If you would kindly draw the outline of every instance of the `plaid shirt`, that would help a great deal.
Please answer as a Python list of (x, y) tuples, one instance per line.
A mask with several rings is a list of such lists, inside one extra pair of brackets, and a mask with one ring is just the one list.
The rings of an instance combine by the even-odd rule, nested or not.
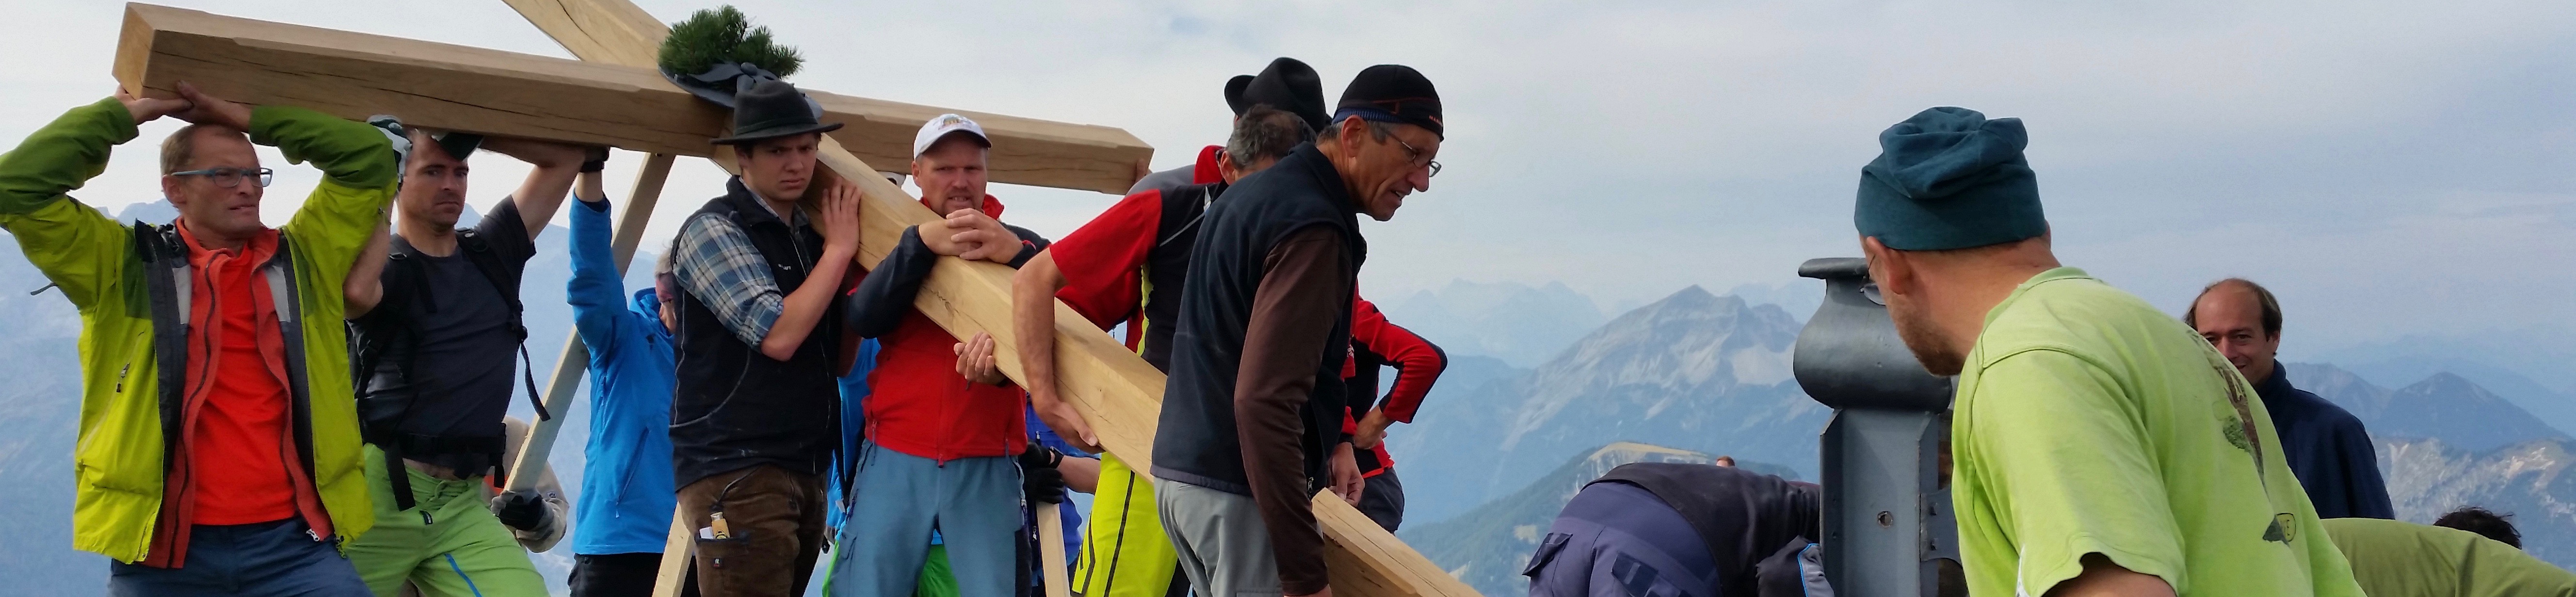
[[(741, 228), (730, 219), (712, 214), (700, 214), (685, 223), (678, 242), (680, 252), (674, 264), (674, 274), (683, 289), (707, 304), (721, 323), (749, 345), (759, 346), (783, 311), (783, 293), (770, 272), (768, 263)], [(795, 224), (803, 224), (802, 213), (792, 213)]]

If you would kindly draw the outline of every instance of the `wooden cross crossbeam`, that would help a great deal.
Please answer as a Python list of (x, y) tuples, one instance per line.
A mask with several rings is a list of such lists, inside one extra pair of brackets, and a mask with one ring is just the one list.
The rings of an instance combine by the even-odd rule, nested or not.
[[(166, 98), (177, 80), (186, 79), (217, 95), (252, 103), (297, 105), (349, 117), (391, 112), (416, 125), (556, 141), (608, 145), (665, 156), (711, 156), (730, 170), (732, 161), (704, 142), (729, 124), (723, 112), (673, 87), (649, 67), (666, 26), (624, 0), (505, 0), (583, 61), (576, 61), (226, 17), (142, 4), (130, 4), (115, 71), (126, 89)], [(936, 218), (925, 206), (876, 174), (868, 158), (890, 166), (909, 160), (909, 140), (918, 123), (946, 110), (808, 91), (846, 128), (826, 139), (819, 159), (827, 171), (860, 184), (863, 195), (861, 264), (871, 266), (882, 260), (904, 228)], [(1059, 392), (1074, 403), (1112, 451), (1139, 468), (1148, 467), (1164, 376), (1060, 303), (1057, 328)], [(1122, 131), (958, 111), (977, 119), (993, 137), (992, 173), (998, 181), (1122, 192), (1151, 150)], [(1469, 596), (1477, 594), (1336, 498), (1324, 493), (1313, 502), (1327, 540), (1333, 587), (1346, 597)], [(942, 258), (916, 298), (915, 307), (955, 336), (991, 333), (1003, 372), (1021, 378), (1010, 321), (1009, 268), (995, 264)], [(661, 589), (671, 591), (692, 531), (676, 520)], [(632, 204), (618, 226), (620, 239), (640, 232), (644, 218)], [(559, 374), (555, 394), (568, 394), (572, 384)], [(648, 173), (635, 196), (659, 186)]]
[[(350, 118), (393, 113), (414, 126), (612, 146), (641, 152), (691, 156), (711, 156), (710, 133), (730, 126), (729, 112), (669, 84), (652, 65), (649, 47), (642, 64), (574, 60), (215, 15), (199, 11), (129, 3), (114, 70), (119, 80), (135, 91), (168, 94), (179, 80), (189, 80), (212, 94), (247, 103), (296, 105)], [(989, 171), (992, 181), (1125, 194), (1152, 148), (1123, 130), (807, 91), (826, 111), (821, 120), (846, 125), (830, 135), (863, 160), (893, 166), (909, 162), (913, 135), (923, 122), (948, 111), (977, 119), (994, 142)]]

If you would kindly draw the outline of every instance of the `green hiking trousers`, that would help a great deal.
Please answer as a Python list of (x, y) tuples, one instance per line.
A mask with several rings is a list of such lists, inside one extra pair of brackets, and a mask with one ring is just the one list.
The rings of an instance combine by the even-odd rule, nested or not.
[(489, 510), (490, 490), (480, 476), (459, 480), (444, 480), (405, 468), (417, 504), (414, 509), (397, 511), (382, 453), (374, 445), (366, 446), (364, 458), (376, 522), (374, 527), (348, 544), (345, 551), (370, 589), (377, 597), (396, 597), (407, 580), (428, 597), (511, 597), (548, 595), (543, 580), (514, 536)]

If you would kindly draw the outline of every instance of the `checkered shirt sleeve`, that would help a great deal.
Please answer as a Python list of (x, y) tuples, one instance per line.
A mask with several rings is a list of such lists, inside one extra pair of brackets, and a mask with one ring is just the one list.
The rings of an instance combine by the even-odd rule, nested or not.
[(674, 268), (674, 274), (682, 288), (710, 308), (721, 323), (749, 345), (759, 346), (784, 310), (783, 294), (769, 270), (769, 265), (740, 228), (732, 220), (713, 214), (699, 214), (684, 225), (678, 245), (680, 253)]

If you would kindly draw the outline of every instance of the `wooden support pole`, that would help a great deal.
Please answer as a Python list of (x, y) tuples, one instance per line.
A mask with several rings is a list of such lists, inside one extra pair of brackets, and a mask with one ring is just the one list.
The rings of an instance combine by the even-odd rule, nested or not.
[[(211, 94), (246, 103), (294, 105), (350, 118), (392, 113), (417, 126), (623, 148), (643, 152), (706, 157), (714, 150), (707, 140), (730, 125), (729, 112), (677, 88), (652, 67), (653, 43), (640, 46), (641, 62), (589, 62), (215, 15), (199, 11), (129, 3), (114, 69), (120, 84), (148, 95), (170, 97), (178, 80), (190, 81)], [(992, 181), (1123, 194), (1136, 179), (1152, 148), (1123, 130), (808, 91), (827, 112), (821, 120), (846, 124), (831, 135), (875, 162), (894, 164), (909, 160), (911, 138), (922, 121), (952, 111), (976, 119), (995, 143), (989, 170)], [(600, 35), (611, 35), (613, 27), (595, 26)], [(584, 25), (564, 19), (559, 26)]]
[[(577, 329), (569, 333), (542, 402), (552, 418), (534, 422), (508, 469), (508, 490), (531, 489), (541, 477), (564, 420), (563, 414), (571, 410), (580, 381), (586, 372), (589, 353)], [(613, 229), (611, 252), (616, 271), (622, 276), (627, 270), (675, 160), (671, 154), (653, 154), (647, 157), (625, 202), (625, 207)]]
[[(1109, 450), (1139, 470), (1149, 469), (1154, 428), (1158, 419), (1165, 376), (1059, 301), (1056, 331), (1060, 395), (1073, 402)], [(1449, 575), (1342, 501), (1326, 492), (1312, 502), (1326, 539), (1331, 582), (1342, 597), (1475, 596), (1479, 593)], [(965, 337), (984, 331), (995, 338), (997, 361), (1007, 376), (1024, 379), (1011, 323), (1010, 269), (1003, 265), (942, 257), (916, 297), (915, 307), (954, 336)], [(523, 15), (578, 56), (603, 61), (652, 60), (651, 49), (668, 30), (625, 0), (506, 0)], [(824, 166), (859, 183), (864, 191), (861, 262), (871, 268), (885, 257), (904, 228), (934, 219), (930, 210), (883, 178), (857, 156), (828, 140), (819, 155)], [(665, 574), (660, 583), (666, 588), (679, 578)], [(996, 156), (1005, 141), (996, 138)]]
[(1071, 597), (1069, 583), (1068, 558), (1064, 545), (1064, 531), (1060, 510), (1064, 505), (1055, 503), (1038, 503), (1035, 517), (1038, 522), (1041, 560), (1041, 578), (1048, 597)]
[(693, 566), (694, 536), (686, 518), (675, 514), (657, 572), (657, 583), (652, 593), (653, 597), (681, 597), (686, 587), (684, 583), (689, 569)]

